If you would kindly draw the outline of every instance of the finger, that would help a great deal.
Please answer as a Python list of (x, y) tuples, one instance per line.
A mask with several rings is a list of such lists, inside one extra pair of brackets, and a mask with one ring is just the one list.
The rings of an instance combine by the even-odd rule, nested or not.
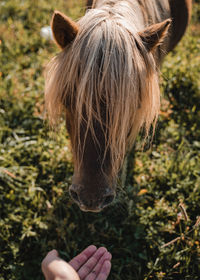
[(56, 258), (58, 258), (58, 253), (55, 249), (53, 250), (52, 250), (49, 252), (48, 253), (44, 259), (43, 260), (41, 265), (42, 267), (43, 268), (49, 264), (50, 262)]
[(97, 250), (96, 246), (92, 245), (88, 247), (78, 255), (72, 259), (69, 263), (76, 271), (86, 262), (87, 262), (87, 261)]
[(112, 257), (112, 256), (109, 252), (105, 252), (103, 256), (100, 259), (97, 264), (89, 274), (84, 280), (95, 280), (98, 275), (100, 272), (103, 265), (105, 261), (110, 261)]
[(83, 279), (91, 272), (98, 262), (104, 253), (107, 252), (107, 249), (103, 247), (100, 247), (88, 260), (78, 271), (79, 276), (82, 280)]
[(97, 276), (96, 280), (106, 280), (110, 272), (111, 268), (111, 262), (106, 260), (103, 264), (103, 265), (98, 276)]
[(54, 249), (52, 250), (49, 252), (48, 252), (47, 256), (48, 256), (51, 257), (49, 256), (54, 257), (58, 257), (59, 255), (57, 250)]

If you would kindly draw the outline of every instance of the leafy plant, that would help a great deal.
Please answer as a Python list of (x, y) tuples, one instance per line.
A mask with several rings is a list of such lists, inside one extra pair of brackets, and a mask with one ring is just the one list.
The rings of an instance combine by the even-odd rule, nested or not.
[[(40, 28), (49, 24), (53, 9), (59, 9), (76, 19), (84, 12), (82, 0), (56, 1), (7, 0), (0, 3), (0, 127), (0, 268), (0, 279), (42, 279), (40, 264), (47, 251), (56, 248), (60, 251), (61, 256), (68, 260), (90, 244), (107, 247), (113, 254), (111, 279), (129, 280), (136, 279), (199, 279), (200, 265), (199, 221), (200, 181), (200, 83), (199, 79), (200, 69), (200, 46), (198, 24), (200, 7), (198, 3), (194, 5), (193, 23), (179, 46), (166, 58), (162, 70), (161, 82), (163, 95), (161, 112), (155, 137), (151, 149), (142, 151), (136, 147), (133, 166), (128, 166), (128, 184), (125, 188), (119, 187), (118, 195), (113, 205), (98, 214), (81, 212), (68, 196), (68, 189), (73, 171), (69, 141), (63, 122), (59, 134), (54, 136), (44, 119), (43, 106), (43, 96), (44, 86), (43, 69), (50, 58), (58, 51), (51, 41), (46, 41), (40, 37)], [(188, 218), (184, 218), (184, 209)]]

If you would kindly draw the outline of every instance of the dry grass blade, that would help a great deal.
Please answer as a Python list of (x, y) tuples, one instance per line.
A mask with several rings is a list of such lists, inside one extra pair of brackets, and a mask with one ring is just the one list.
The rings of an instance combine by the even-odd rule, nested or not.
[(195, 228), (199, 226), (200, 222), (200, 216), (198, 217), (197, 218), (195, 225), (193, 227)]
[(189, 220), (186, 210), (182, 203), (180, 203), (179, 206), (182, 214), (186, 222), (190, 221)]
[(164, 245), (161, 246), (161, 248), (164, 248), (170, 245), (175, 243), (176, 242), (182, 238), (180, 237), (178, 237), (169, 242), (164, 244)]

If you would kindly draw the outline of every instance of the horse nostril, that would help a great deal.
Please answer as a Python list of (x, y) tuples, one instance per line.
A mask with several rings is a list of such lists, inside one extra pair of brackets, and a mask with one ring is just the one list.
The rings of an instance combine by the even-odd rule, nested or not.
[(102, 207), (106, 207), (108, 205), (113, 201), (115, 196), (113, 195), (109, 195), (107, 196), (106, 196), (102, 204)]
[(70, 194), (74, 201), (78, 203), (80, 202), (79, 199), (78, 195), (75, 191), (71, 190), (70, 189)]

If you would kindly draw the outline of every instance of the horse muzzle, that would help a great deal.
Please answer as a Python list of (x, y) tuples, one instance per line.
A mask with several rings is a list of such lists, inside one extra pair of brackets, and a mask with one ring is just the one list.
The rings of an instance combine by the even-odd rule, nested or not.
[(112, 189), (108, 187), (104, 188), (101, 188), (97, 191), (95, 191), (95, 187), (91, 189), (93, 190), (91, 191), (87, 190), (87, 188), (81, 185), (72, 184), (69, 189), (69, 192), (71, 196), (75, 203), (79, 206), (82, 211), (87, 212), (99, 212), (113, 202), (113, 201), (115, 197), (115, 191)]

